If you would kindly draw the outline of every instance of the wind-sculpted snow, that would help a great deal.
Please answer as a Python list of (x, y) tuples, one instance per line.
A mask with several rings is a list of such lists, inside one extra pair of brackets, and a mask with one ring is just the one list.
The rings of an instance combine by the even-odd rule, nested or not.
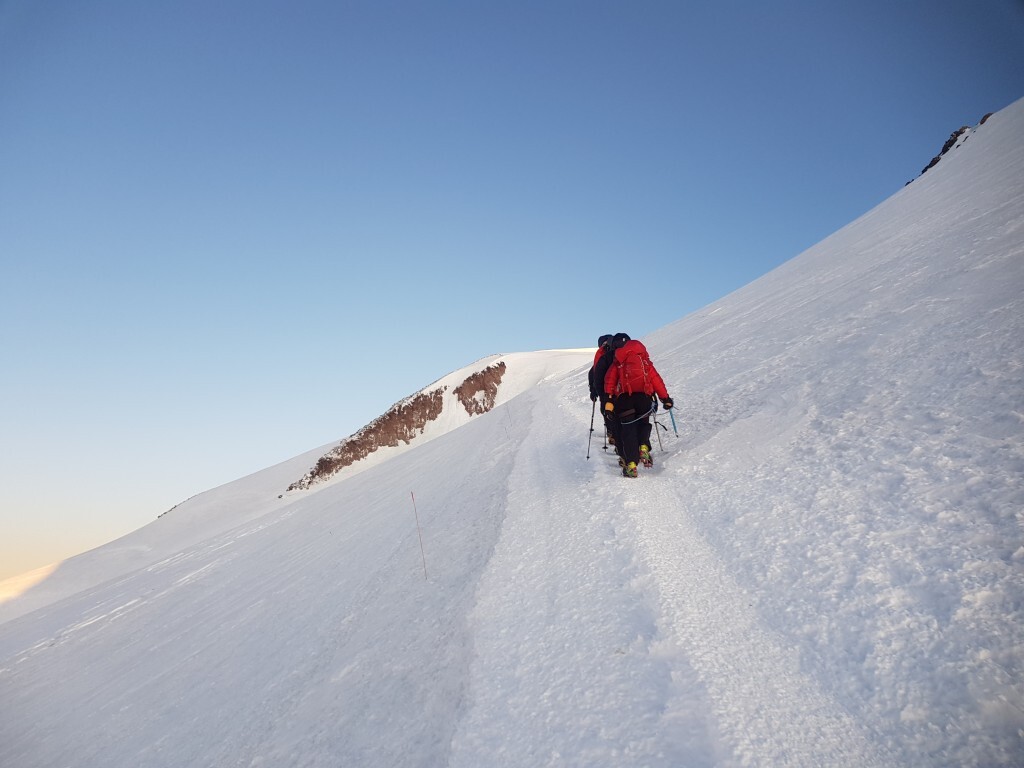
[(1011, 765), (1024, 753), (1024, 532), (1020, 510), (1024, 509), (1024, 360), (1020, 343), (1024, 331), (1024, 103), (1019, 102), (977, 128), (970, 142), (888, 202), (755, 284), (651, 337), (652, 353), (674, 359), (667, 378), (685, 382), (686, 460), (677, 463), (685, 508), (774, 630), (800, 652), (800, 664), (824, 682), (859, 720), (870, 721), (906, 765)]
[(592, 413), (586, 379), (591, 350), (511, 355), (491, 410), (471, 418), (451, 389), (498, 359), (484, 360), (435, 383), (453, 402), (409, 445), (381, 450), (310, 489), (281, 493), (282, 482), (302, 475), (324, 448), (189, 500), (142, 531), (70, 562), (12, 605), (0, 628), (0, 766), (60, 766), (485, 766), (652, 766), (885, 766), (947, 768), (1021, 765), (1024, 743), (1024, 101), (995, 114), (923, 177), (827, 240), (746, 288), (644, 339), (675, 400), (678, 436), (660, 411), (653, 468), (625, 480), (597, 431), (585, 459)]

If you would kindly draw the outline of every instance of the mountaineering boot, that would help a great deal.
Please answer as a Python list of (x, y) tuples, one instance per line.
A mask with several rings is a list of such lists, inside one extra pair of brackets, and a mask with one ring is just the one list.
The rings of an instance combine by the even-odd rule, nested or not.
[(640, 458), (642, 465), (649, 468), (653, 466), (653, 461), (651, 456), (649, 447), (646, 445), (640, 445)]
[(622, 470), (624, 477), (634, 478), (638, 477), (637, 465), (633, 462), (629, 462)]

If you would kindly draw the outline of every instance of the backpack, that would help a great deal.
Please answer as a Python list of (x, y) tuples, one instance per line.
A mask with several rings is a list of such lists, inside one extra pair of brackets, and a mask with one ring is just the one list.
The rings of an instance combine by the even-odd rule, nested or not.
[(655, 392), (655, 388), (651, 373), (654, 368), (646, 349), (640, 341), (630, 340), (623, 345), (615, 354), (615, 363), (618, 369), (618, 391), (630, 394), (641, 392), (652, 396)]

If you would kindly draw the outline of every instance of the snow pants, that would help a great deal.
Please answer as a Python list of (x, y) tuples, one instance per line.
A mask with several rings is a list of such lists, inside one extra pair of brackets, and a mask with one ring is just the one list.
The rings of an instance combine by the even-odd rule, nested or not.
[(651, 428), (650, 415), (653, 411), (654, 397), (642, 393), (619, 395), (615, 400), (615, 413), (618, 424), (616, 438), (620, 454), (627, 463), (640, 463), (640, 444), (650, 446)]

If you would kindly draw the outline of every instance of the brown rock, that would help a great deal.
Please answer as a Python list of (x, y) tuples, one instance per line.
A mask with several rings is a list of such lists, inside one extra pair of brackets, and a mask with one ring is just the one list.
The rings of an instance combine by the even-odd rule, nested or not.
[(444, 389), (440, 388), (427, 393), (422, 393), (399, 403), (318, 460), (316, 464), (303, 478), (289, 486), (288, 490), (307, 489), (313, 484), (327, 479), (342, 469), (367, 456), (381, 447), (388, 446), (393, 447), (404, 441), (407, 445), (417, 434), (422, 434), (427, 424), (442, 414)]
[(475, 415), (486, 413), (494, 407), (500, 383), (506, 369), (506, 364), (502, 361), (494, 365), (490, 366), (470, 376), (461, 384), (453, 390), (468, 414)]
[[(426, 393), (421, 393), (395, 405), (382, 415), (321, 457), (310, 471), (302, 478), (289, 486), (288, 491), (307, 489), (314, 484), (328, 479), (344, 468), (366, 457), (381, 447), (394, 447), (403, 442), (407, 444), (416, 436), (423, 433), (428, 423), (438, 418), (442, 413), (445, 388), (439, 388)], [(502, 361), (469, 376), (453, 391), (470, 417), (486, 413), (494, 407), (499, 387), (507, 365)]]

